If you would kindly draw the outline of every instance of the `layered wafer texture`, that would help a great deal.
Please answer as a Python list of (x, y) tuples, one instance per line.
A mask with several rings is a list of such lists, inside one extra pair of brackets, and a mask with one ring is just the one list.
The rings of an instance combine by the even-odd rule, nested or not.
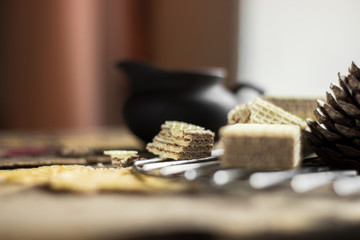
[(242, 123), (248, 123), (250, 119), (250, 110), (246, 104), (241, 104), (230, 110), (230, 112), (228, 114), (228, 122), (229, 124)]
[(147, 150), (163, 158), (168, 158), (176, 160), (183, 159), (201, 158), (210, 156), (213, 147), (214, 141), (214, 134), (213, 132), (202, 127), (196, 125), (183, 122), (173, 121), (166, 121), (161, 127), (161, 131), (154, 138), (152, 143), (146, 145)]
[(286, 111), (299, 117), (303, 119), (315, 119), (314, 112), (314, 110), (317, 106), (317, 100), (323, 98), (313, 98), (307, 97), (309, 98), (293, 97), (283, 97), (265, 96), (264, 99), (265, 100), (281, 108)]
[(224, 148), (224, 154), (221, 159), (222, 166), (227, 167), (241, 167), (249, 169), (260, 170), (289, 169), (298, 167), (300, 163), (301, 141), (301, 130), (299, 126), (295, 125), (269, 124), (236, 124), (226, 126), (220, 129), (220, 136), (223, 142)]
[(306, 126), (306, 121), (303, 119), (295, 115), (290, 113), (279, 107), (267, 101), (260, 98), (256, 98), (247, 104), (240, 105), (235, 108), (229, 112), (228, 116), (228, 120), (230, 124), (239, 123), (246, 123), (269, 124), (280, 124), (299, 125), (304, 130)]
[(306, 126), (306, 122), (302, 119), (292, 114), (273, 104), (269, 102), (259, 98), (255, 98), (254, 101), (250, 102), (248, 105), (251, 113), (250, 118), (250, 123), (281, 124), (288, 124), (299, 125), (303, 130)]

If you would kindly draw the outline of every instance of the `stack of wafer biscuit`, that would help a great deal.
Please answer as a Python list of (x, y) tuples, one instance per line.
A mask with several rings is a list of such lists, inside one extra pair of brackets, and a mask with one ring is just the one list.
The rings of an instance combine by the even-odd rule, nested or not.
[[(231, 110), (228, 114), (228, 123), (231, 124), (241, 123), (254, 124), (269, 124), (292, 125), (298, 125), (303, 132), (307, 125), (305, 120), (297, 116), (266, 100), (259, 98), (255, 98), (254, 100), (246, 104), (242, 104), (238, 106)], [(301, 152), (302, 156), (308, 155), (313, 152), (308, 143), (304, 135), (302, 133), (301, 140)], [(253, 130), (256, 131), (256, 129)]]
[(152, 143), (146, 145), (147, 150), (163, 158), (168, 158), (176, 160), (183, 159), (201, 158), (210, 156), (213, 147), (214, 141), (214, 134), (213, 132), (202, 127), (196, 125), (183, 122), (173, 121), (167, 121), (161, 126), (161, 130), (158, 135), (155, 136)]
[(299, 125), (303, 130), (307, 125), (305, 120), (288, 112), (281, 108), (267, 101), (260, 98), (256, 98), (252, 101), (245, 105), (240, 105), (235, 108), (229, 112), (228, 117), (228, 121), (230, 124), (241, 123), (272, 124), (282, 124)]

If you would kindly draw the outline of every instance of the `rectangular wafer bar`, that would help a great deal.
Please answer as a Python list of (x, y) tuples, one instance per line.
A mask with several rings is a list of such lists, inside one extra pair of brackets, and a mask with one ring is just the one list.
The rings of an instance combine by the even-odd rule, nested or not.
[(242, 167), (250, 169), (262, 170), (283, 169), (291, 169), (299, 166), (300, 162), (300, 156), (301, 144), (300, 140), (301, 133), (300, 126), (294, 125), (266, 124), (236, 124), (226, 126), (220, 129), (220, 134), (224, 147), (224, 154), (221, 159), (222, 166), (227, 167)]

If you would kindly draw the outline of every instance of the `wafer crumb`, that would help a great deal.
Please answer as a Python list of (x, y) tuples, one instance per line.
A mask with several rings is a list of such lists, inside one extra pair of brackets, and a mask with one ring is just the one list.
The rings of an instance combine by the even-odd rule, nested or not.
[(104, 151), (105, 156), (106, 155), (109, 155), (112, 161), (112, 164), (116, 166), (123, 167), (127, 167), (132, 166), (135, 161), (139, 159), (139, 156), (137, 151), (123, 150), (108, 150)]

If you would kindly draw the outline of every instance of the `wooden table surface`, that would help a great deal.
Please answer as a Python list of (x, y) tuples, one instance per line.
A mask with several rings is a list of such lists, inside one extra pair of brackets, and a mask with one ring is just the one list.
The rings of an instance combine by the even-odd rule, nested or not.
[[(10, 183), (0, 183), (0, 239), (189, 239), (306, 239), (312, 239), (322, 237), (329, 239), (345, 239), (360, 237), (360, 194), (349, 197), (338, 197), (332, 191), (329, 185), (305, 194), (298, 194), (291, 191), (287, 183), (277, 187), (266, 190), (251, 190), (245, 181), (223, 190), (204, 189), (200, 191), (180, 193), (153, 193), (105, 192), (90, 194), (51, 191), (45, 188), (31, 187)], [(80, 143), (95, 146), (103, 145), (131, 148), (142, 148), (141, 143), (128, 133), (122, 131), (99, 131), (94, 134), (79, 133), (72, 135), (67, 135), (69, 143), (79, 142), (75, 139), (88, 139)], [(15, 137), (20, 134), (2, 133), (0, 143), (7, 143), (6, 147), (22, 145), (24, 141)], [(24, 139), (29, 135), (20, 135)]]

